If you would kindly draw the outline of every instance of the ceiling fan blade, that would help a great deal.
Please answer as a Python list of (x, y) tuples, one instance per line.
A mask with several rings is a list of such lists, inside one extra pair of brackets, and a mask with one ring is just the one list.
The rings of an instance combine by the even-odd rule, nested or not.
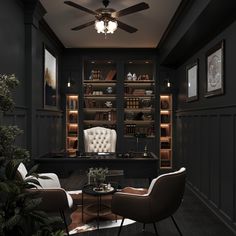
[(117, 21), (119, 29), (120, 27), (123, 31), (124, 30), (130, 33), (134, 33), (139, 29), (137, 29), (122, 22), (118, 20)]
[(96, 21), (91, 21), (86, 23), (73, 28), (70, 29), (74, 31), (80, 30), (84, 28), (94, 24), (95, 22)]
[(93, 15), (97, 15), (98, 13), (89, 9), (79, 5), (71, 1), (64, 1), (64, 3), (68, 5), (76, 8), (83, 11)]
[(130, 7), (124, 9), (117, 12), (115, 12), (111, 15), (114, 17), (119, 17), (133, 13), (144, 10), (149, 8), (149, 5), (147, 3), (143, 2), (142, 2), (141, 3), (134, 5)]

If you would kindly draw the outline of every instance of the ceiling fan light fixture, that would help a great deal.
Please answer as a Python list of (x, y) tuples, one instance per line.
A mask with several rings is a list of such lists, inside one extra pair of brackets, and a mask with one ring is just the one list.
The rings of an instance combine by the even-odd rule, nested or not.
[(97, 33), (102, 33), (107, 34), (111, 33), (112, 34), (114, 33), (118, 26), (118, 24), (116, 20), (111, 20), (103, 19), (99, 19), (101, 20), (96, 20), (95, 23), (95, 28), (97, 31)]
[(143, 2), (136, 4), (118, 11), (112, 8), (108, 8), (108, 6), (110, 2), (109, 0), (103, 0), (102, 3), (105, 6), (94, 11), (80, 5), (74, 2), (70, 1), (64, 1), (64, 3), (72, 7), (73, 7), (90, 14), (94, 16), (96, 20), (91, 21), (73, 28), (70, 30), (80, 30), (92, 25), (94, 25), (97, 32), (97, 33), (112, 34), (116, 31), (117, 27), (129, 33), (135, 33), (138, 29), (122, 22), (119, 20), (117, 20), (119, 17), (129, 15), (149, 8), (149, 5), (147, 3)]
[(113, 20), (114, 21), (110, 20), (108, 22), (107, 28), (106, 26), (107, 32), (108, 33), (109, 33), (113, 34), (116, 30), (118, 26), (117, 21)]
[(95, 28), (97, 31), (97, 33), (105, 33), (105, 28), (106, 30), (105, 23), (103, 20), (96, 20), (95, 23)]

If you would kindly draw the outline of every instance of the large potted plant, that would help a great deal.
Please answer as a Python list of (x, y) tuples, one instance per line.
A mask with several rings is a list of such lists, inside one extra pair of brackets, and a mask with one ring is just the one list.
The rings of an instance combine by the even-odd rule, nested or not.
[[(32, 180), (24, 181), (16, 178), (17, 169), (20, 163), (29, 161), (29, 153), (25, 150), (14, 145), (15, 138), (23, 132), (17, 126), (8, 126), (0, 125), (0, 235), (7, 236), (25, 236), (56, 235), (58, 236), (64, 234), (61, 230), (54, 232), (53, 225), (58, 219), (48, 217), (46, 213), (37, 209), (37, 207), (40, 203), (41, 199), (25, 189), (32, 187), (32, 182), (33, 182), (38, 180)], [(11, 91), (19, 84), (19, 82), (14, 75), (0, 75), (0, 116), (2, 116), (4, 112), (8, 112), (12, 110), (14, 106), (14, 104)], [(31, 174), (36, 170), (35, 166), (28, 172)]]

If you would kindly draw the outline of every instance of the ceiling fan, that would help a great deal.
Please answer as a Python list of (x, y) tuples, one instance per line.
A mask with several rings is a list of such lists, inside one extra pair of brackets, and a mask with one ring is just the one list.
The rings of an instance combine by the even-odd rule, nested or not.
[[(149, 8), (149, 6), (147, 3), (143, 2), (140, 3), (129, 7), (119, 11), (114, 10), (116, 9), (108, 8), (108, 6), (110, 2), (109, 0), (103, 0), (102, 2), (104, 6), (103, 8), (100, 8), (94, 11), (77, 4), (71, 1), (64, 1), (64, 3), (70, 6), (78, 9), (93, 15), (95, 16), (95, 20), (86, 23), (75, 27), (71, 29), (75, 31), (80, 30), (91, 25), (95, 24), (95, 27), (99, 34), (99, 25), (97, 25), (99, 22), (105, 25), (105, 31), (100, 31), (103, 33), (112, 33), (116, 30), (117, 26), (121, 29), (130, 33), (133, 33), (137, 31), (137, 28), (135, 28), (118, 20), (118, 18), (126, 15), (141, 11)], [(109, 26), (112, 30), (109, 32)]]

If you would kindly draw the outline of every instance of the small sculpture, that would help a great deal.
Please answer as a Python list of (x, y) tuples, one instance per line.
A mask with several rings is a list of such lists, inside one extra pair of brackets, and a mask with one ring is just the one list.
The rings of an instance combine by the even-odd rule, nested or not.
[(111, 94), (113, 91), (112, 87), (107, 87), (107, 88), (106, 90), (108, 94)]
[(111, 108), (112, 106), (112, 102), (110, 101), (106, 101), (105, 103), (106, 107)]
[(132, 76), (132, 80), (137, 80), (137, 75), (134, 73)]
[(127, 80), (132, 80), (133, 78), (132, 74), (131, 73), (130, 71), (127, 75)]

